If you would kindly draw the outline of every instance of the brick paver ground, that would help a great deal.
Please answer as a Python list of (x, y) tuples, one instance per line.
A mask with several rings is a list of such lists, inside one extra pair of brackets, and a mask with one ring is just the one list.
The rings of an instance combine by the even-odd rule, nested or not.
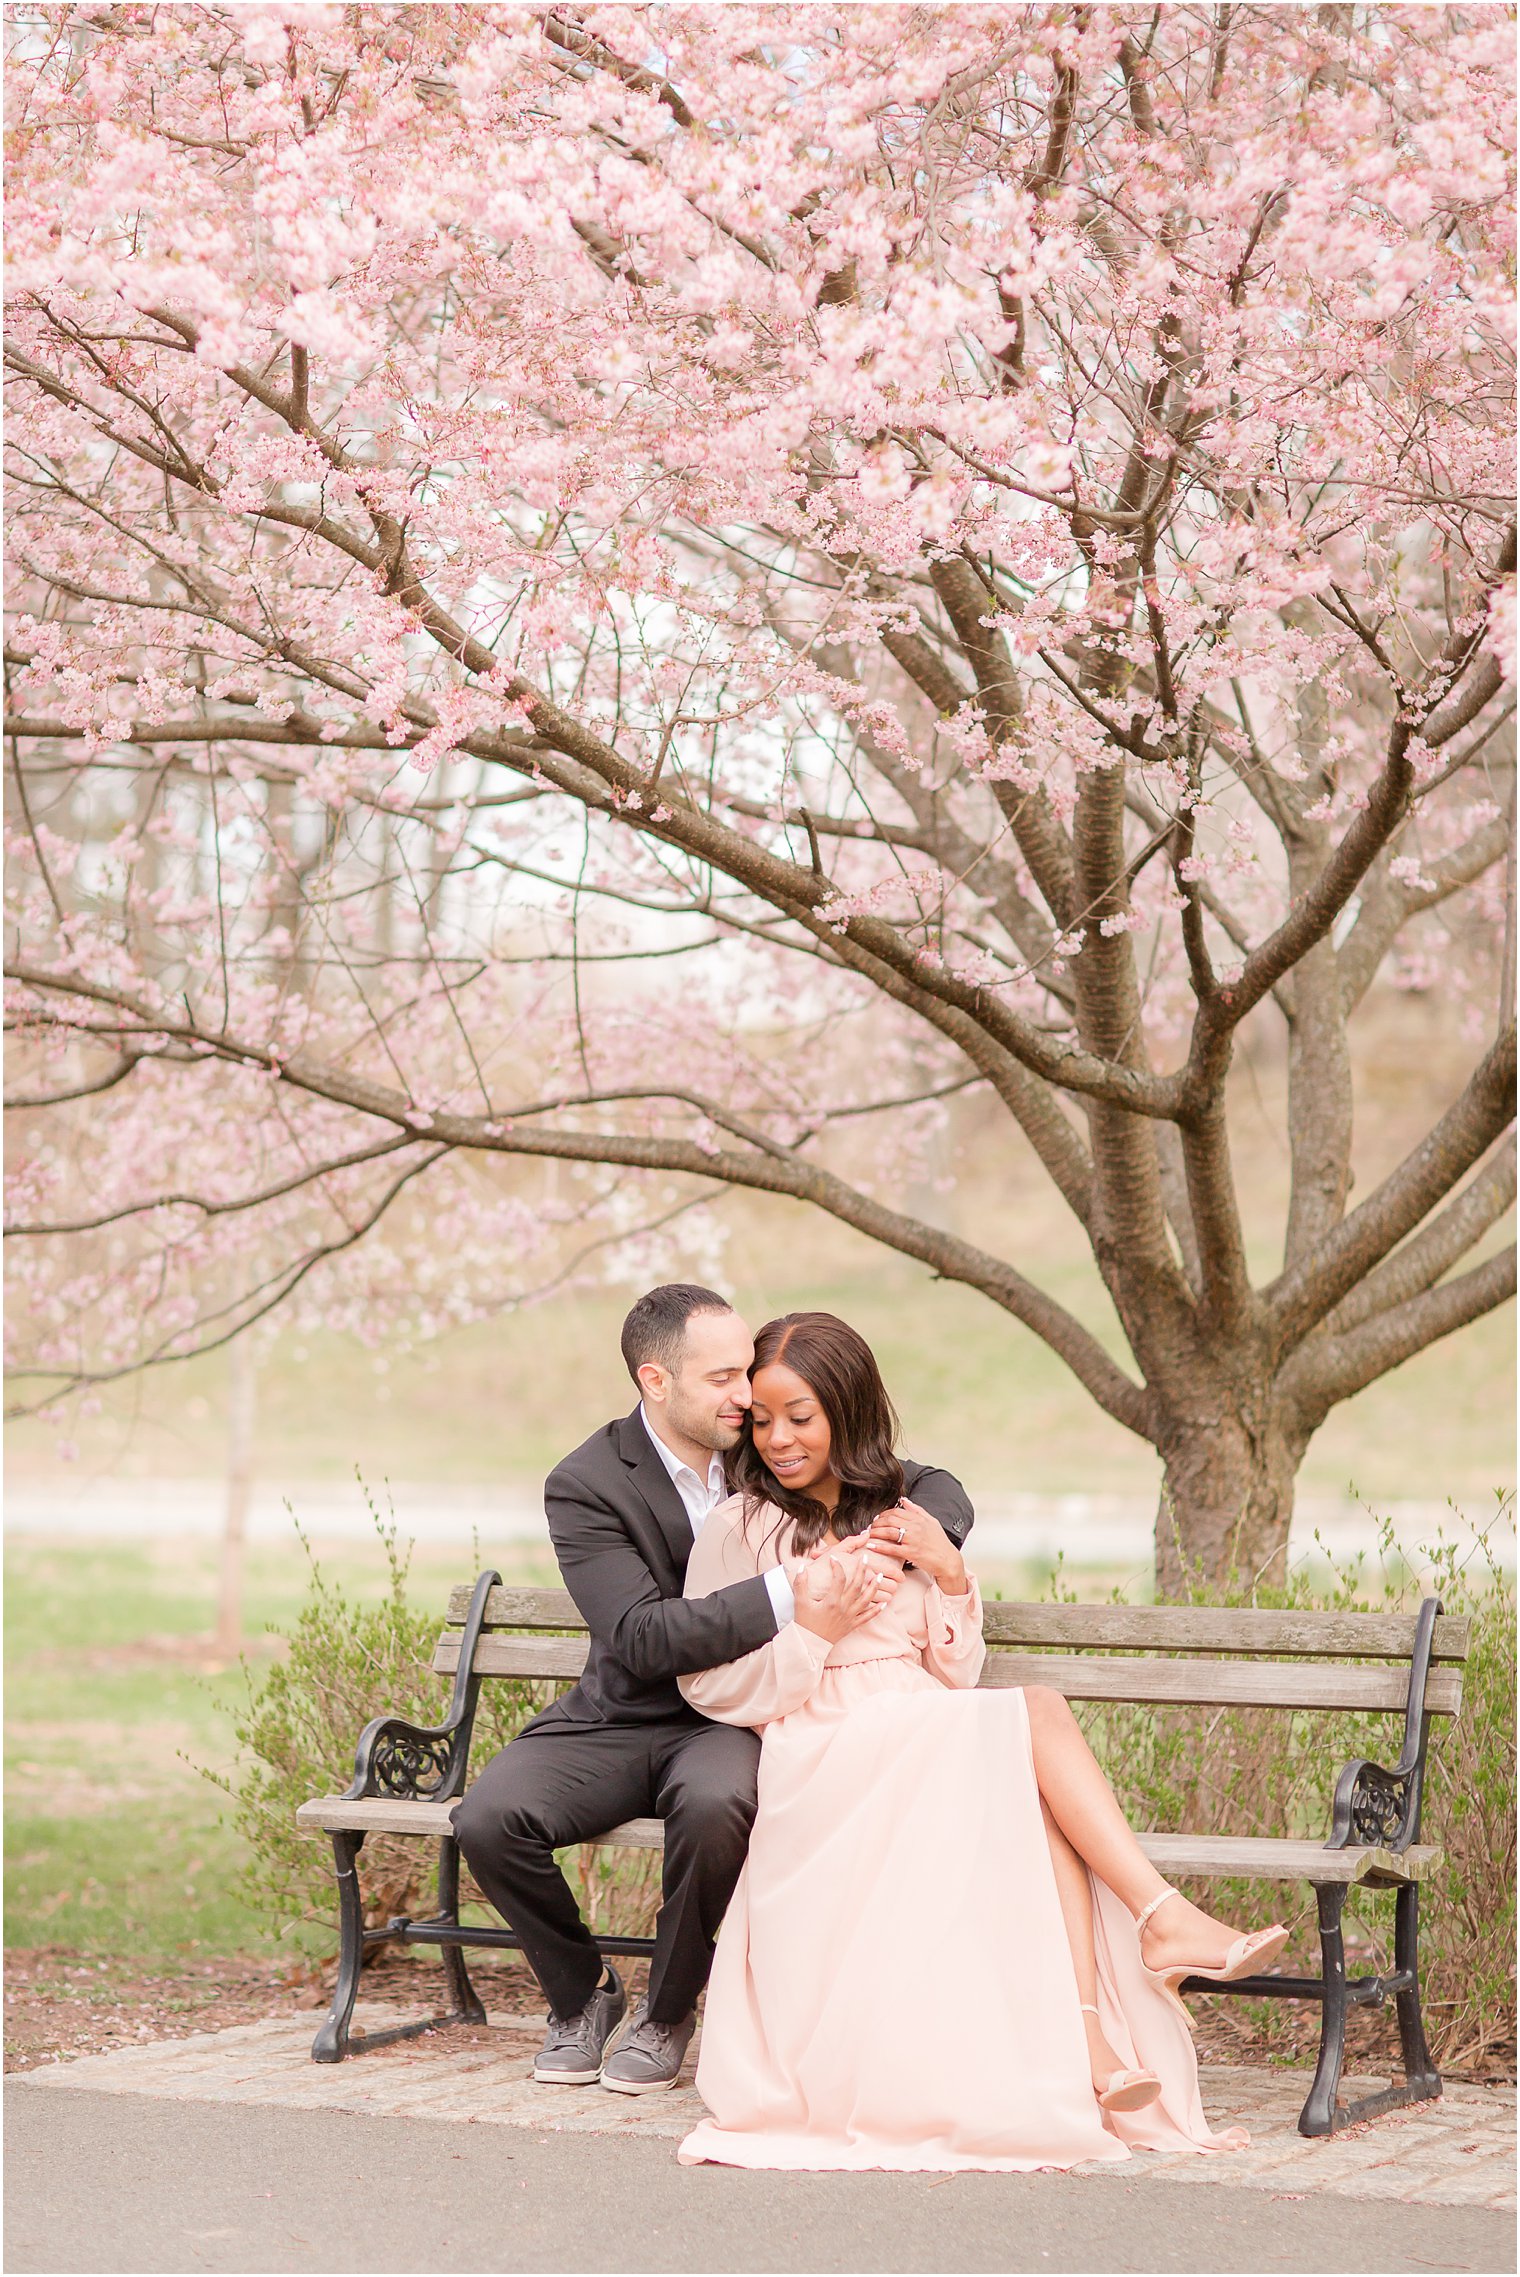
[[(255, 2104), (583, 2133), (680, 2140), (702, 2109), (692, 2088), (641, 2098), (536, 2086), (529, 2075), (543, 2020), (494, 2014), (490, 2034), (450, 2034), (402, 2043), (332, 2066), (314, 2065), (308, 2056), (314, 2019), (308, 2013), (41, 2067), (29, 2075), (30, 2082), (184, 2101)], [(1297, 2069), (1204, 2067), (1200, 2075), (1205, 2109), (1215, 2127), (1237, 2122), (1251, 2133), (1247, 2151), (1214, 2155), (1139, 2153), (1129, 2163), (1099, 2162), (1075, 2172), (1258, 2188), (1285, 2198), (1319, 2195), (1507, 2211), (1516, 2208), (1516, 2090), (1451, 2084), (1440, 2101), (1397, 2112), (1327, 2140), (1309, 2141), (1296, 2132), (1308, 2075)], [(423, 2012), (361, 2001), (355, 2020), (376, 2032)]]

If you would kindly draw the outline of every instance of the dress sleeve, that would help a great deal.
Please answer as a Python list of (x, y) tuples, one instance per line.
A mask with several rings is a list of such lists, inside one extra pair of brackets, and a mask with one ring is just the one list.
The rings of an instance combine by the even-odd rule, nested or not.
[(948, 1688), (973, 1688), (979, 1679), (985, 1659), (985, 1646), (982, 1633), (982, 1602), (976, 1577), (968, 1572), (966, 1593), (950, 1597), (933, 1584), (929, 1585), (925, 1608), (929, 1640), (921, 1656), (926, 1669)]
[[(800, 1706), (813, 1692), (828, 1656), (829, 1642), (793, 1621), (786, 1622), (769, 1642), (735, 1660), (678, 1677), (680, 1691), (690, 1704), (712, 1720), (758, 1728)], [(758, 1546), (745, 1530), (742, 1505), (737, 1498), (713, 1511), (701, 1530), (688, 1563), (684, 1595), (698, 1599), (764, 1570)]]

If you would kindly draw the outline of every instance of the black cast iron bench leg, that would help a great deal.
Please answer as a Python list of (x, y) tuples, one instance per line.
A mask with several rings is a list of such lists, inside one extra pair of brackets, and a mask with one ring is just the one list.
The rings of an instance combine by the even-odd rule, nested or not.
[(1419, 1885), (1412, 1882), (1400, 1888), (1395, 1899), (1395, 1971), (1401, 1976), (1407, 1975), (1409, 1982), (1395, 1996), (1403, 2065), (1411, 2101), (1438, 2098), (1442, 2092), (1442, 2082), (1427, 2045), (1421, 2012), (1418, 1969)]
[(1338, 2096), (1344, 2061), (1346, 2014), (1354, 1993), (1381, 2005), (1386, 1993), (1374, 1980), (1359, 1980), (1355, 1988), (1347, 1985), (1341, 1919), (1348, 1892), (1344, 1886), (1316, 1886), (1322, 1961), (1322, 2026), (1320, 2052), (1314, 2081), (1300, 2116), (1299, 2132), (1306, 2136), (1327, 2136), (1349, 2125), (1393, 2109), (1440, 2097), (1442, 2084), (1425, 2040), (1420, 2006), (1418, 1976), (1418, 1884), (1403, 1884), (1396, 1894), (1393, 1986), (1404, 2075), (1404, 2081), (1345, 2105)]
[(1317, 1885), (1316, 1892), (1321, 1952), (1321, 1973), (1323, 1986), (1321, 2040), (1315, 2077), (1300, 2116), (1299, 2132), (1307, 2137), (1333, 2134), (1337, 2123), (1337, 2095), (1343, 2067), (1347, 2002), (1343, 1931), (1341, 1921), (1347, 1890), (1341, 1885)]
[[(452, 2008), (451, 2019), (479, 2025), (487, 2024), (487, 2015), (467, 1971), (464, 1947), (450, 1943), (442, 1947), (444, 1967)], [(458, 1926), (459, 1917), (459, 1889), (460, 1855), (456, 1837), (447, 1834), (441, 1839), (438, 1874), (438, 1918)]]
[[(332, 1836), (339, 1901), (340, 1943), (338, 1974), (331, 2007), (314, 2040), (311, 2059), (320, 2063), (339, 2063), (351, 2053), (350, 2025), (366, 1948), (406, 1934), (413, 1924), (401, 1917), (381, 1929), (366, 1932), (356, 1858), (365, 1838), (363, 1830), (333, 1832)], [(445, 1941), (442, 1956), (451, 2004), (448, 2014), (361, 2035), (364, 2049), (415, 2037), (448, 2023), (486, 2024), (487, 2014), (469, 1977), (462, 1946)], [(460, 1858), (456, 1838), (445, 1835), (440, 1842), (437, 1924), (458, 1927)], [(409, 1941), (432, 1942), (425, 1932), (434, 1924), (419, 1924), (420, 1935)]]
[(357, 1854), (365, 1839), (363, 1831), (334, 1831), (332, 1837), (339, 1902), (340, 1948), (338, 1975), (331, 2007), (311, 2047), (314, 2062), (337, 2063), (348, 2054), (350, 2020), (358, 1989), (364, 1950), (363, 1911), (357, 1869)]

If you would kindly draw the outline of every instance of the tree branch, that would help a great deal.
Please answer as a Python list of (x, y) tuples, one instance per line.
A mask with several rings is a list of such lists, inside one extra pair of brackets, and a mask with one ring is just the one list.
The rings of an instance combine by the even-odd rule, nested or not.
[(1517, 1036), (1512, 1025), (1483, 1059), (1463, 1093), (1421, 1143), (1377, 1189), (1299, 1263), (1290, 1268), (1263, 1292), (1263, 1301), (1279, 1351), (1285, 1353), (1301, 1341), (1429, 1213), (1513, 1120)]
[(1386, 861), (1380, 860), (1369, 880), (1362, 907), (1340, 948), (1337, 959), (1342, 1005), (1348, 1013), (1361, 1002), (1400, 930), (1411, 917), (1437, 905), (1476, 880), (1504, 855), (1508, 833), (1507, 820), (1501, 816), (1477, 831), (1462, 845), (1425, 866), (1421, 883), (1402, 883), (1386, 877)]
[(1440, 1280), (1481, 1239), (1513, 1203), (1516, 1192), (1516, 1142), (1514, 1133), (1464, 1189), (1443, 1211), (1349, 1294), (1326, 1319), (1327, 1330), (1336, 1337), (1375, 1315), (1405, 1302)]
[(40, 1095), (10, 1094), (3, 1099), (4, 1111), (40, 1110), (97, 1095), (114, 1087), (127, 1078), (143, 1057), (155, 1055), (126, 1052), (120, 1055), (117, 1066), (93, 1082), (86, 1082), (70, 1090)]
[(1468, 1272), (1378, 1314), (1354, 1329), (1316, 1344), (1288, 1374), (1287, 1387), (1316, 1426), (1333, 1405), (1342, 1402), (1443, 1337), (1496, 1309), (1516, 1294), (1516, 1250), (1514, 1244)]
[[(1109, 1414), (1142, 1437), (1149, 1437), (1153, 1415), (1148, 1393), (1123, 1373), (1095, 1339), (1071, 1314), (1000, 1259), (878, 1203), (818, 1165), (804, 1163), (766, 1137), (740, 1125), (752, 1150), (741, 1155), (684, 1141), (608, 1132), (525, 1131), (513, 1124), (509, 1110), (474, 1116), (417, 1110), (403, 1094), (356, 1075), (294, 1055), (288, 1059), (166, 1011), (160, 1014), (123, 993), (25, 965), (8, 968), (8, 977), (31, 989), (84, 996), (129, 1012), (177, 1040), (206, 1043), (220, 1056), (263, 1067), (296, 1089), (375, 1118), (437, 1145), (675, 1172), (807, 1201), (885, 1245), (926, 1264), (941, 1278), (965, 1281), (1031, 1328), (1061, 1357)], [(731, 1113), (702, 1101), (701, 1111), (736, 1128)]]

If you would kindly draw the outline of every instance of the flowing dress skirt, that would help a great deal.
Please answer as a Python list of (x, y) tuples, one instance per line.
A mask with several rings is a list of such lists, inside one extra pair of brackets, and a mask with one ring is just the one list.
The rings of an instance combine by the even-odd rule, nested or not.
[(1145, 1975), (1131, 1913), (1105, 1884), (1092, 1879), (1101, 2027), (1122, 2063), (1153, 2069), (1164, 2083), (1161, 2100), (1134, 2114), (1103, 2114), (1094, 2097), (1079, 1998), (1036, 1786), (1026, 1703), (1020, 1690), (949, 1690), (907, 1654), (829, 1666), (806, 1704), (765, 1727), (756, 1820), (747, 1861), (719, 1939), (708, 1995), (696, 2083), (709, 2114), (680, 2145), (680, 2160), (760, 2168), (1019, 2171), (1128, 2157), (1130, 2148), (1213, 2151), (1243, 2148), (1240, 2130), (1212, 2134), (1202, 2110), (1192, 2038), (1182, 2017)]

